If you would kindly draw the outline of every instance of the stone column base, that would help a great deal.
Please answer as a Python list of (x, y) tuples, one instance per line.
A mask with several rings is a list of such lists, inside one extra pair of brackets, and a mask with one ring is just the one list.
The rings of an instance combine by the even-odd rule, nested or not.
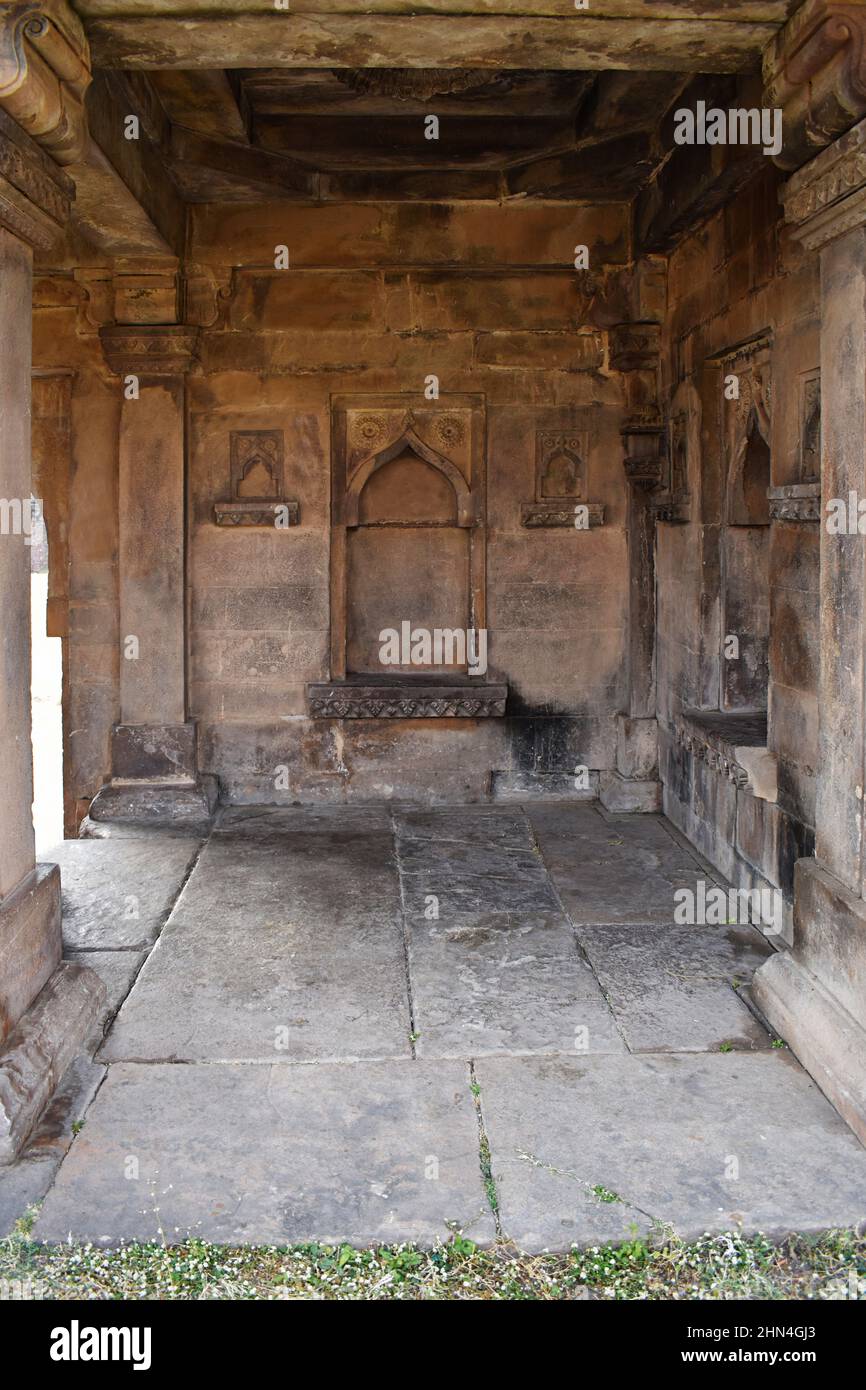
[(58, 967), (11, 1034), (0, 1056), (0, 1165), (12, 1162), (21, 1151), (70, 1063), (83, 1048), (106, 1000), (105, 985), (92, 969), (77, 964), (63, 963)]
[(180, 724), (162, 725), (116, 725), (112, 732), (112, 779), (97, 794), (90, 806), (88, 817), (80, 831), (85, 837), (99, 835), (98, 825), (110, 822), (199, 826), (206, 825), (211, 819), (218, 800), (219, 790), (216, 778), (198, 774), (197, 768), (197, 739), (195, 721)]
[(652, 813), (661, 811), (662, 786), (659, 780), (643, 780), (627, 778), (617, 771), (609, 770), (601, 773), (599, 779), (599, 798), (602, 804), (608, 811), (616, 813)]
[(84, 836), (98, 836), (98, 825), (114, 822), (132, 822), (156, 826), (163, 825), (201, 827), (211, 822), (219, 797), (219, 789), (216, 777), (201, 775), (189, 782), (174, 783), (114, 780), (102, 787), (91, 803), (87, 820), (82, 828)]
[(756, 1004), (864, 1144), (866, 1140), (866, 902), (850, 893), (814, 859), (798, 861), (795, 867), (794, 949), (773, 956), (759, 968), (753, 980), (752, 994)]
[(15, 890), (0, 901), (0, 1049), (4, 1046), (18, 1021), (48, 981), (60, 963), (62, 953), (60, 875), (57, 865), (40, 864)]

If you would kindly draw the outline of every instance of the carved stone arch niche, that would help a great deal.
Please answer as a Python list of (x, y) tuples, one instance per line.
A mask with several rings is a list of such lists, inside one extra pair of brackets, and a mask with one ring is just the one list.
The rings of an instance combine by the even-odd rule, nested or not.
[(485, 558), (485, 415), (483, 397), (461, 395), (430, 402), (419, 396), (341, 397), (332, 400), (331, 681), (356, 682), (440, 680), (469, 681), (468, 670), (458, 651), (445, 652), (445, 660), (383, 663), (381, 633), (410, 624), (412, 629), (467, 631), (486, 627)]
[(722, 641), (720, 708), (727, 710), (764, 711), (768, 703), (770, 615), (770, 509), (772, 429), (771, 339), (766, 333), (718, 358), (722, 422), (724, 495), (722, 499), (722, 550), (721, 557)]

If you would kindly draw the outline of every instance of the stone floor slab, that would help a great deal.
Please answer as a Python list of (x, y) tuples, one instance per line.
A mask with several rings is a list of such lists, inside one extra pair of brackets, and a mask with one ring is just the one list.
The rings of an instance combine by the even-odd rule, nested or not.
[(98, 1018), (92, 1034), (92, 1047), (98, 1047), (108, 1026), (114, 1018), (128, 995), (146, 957), (144, 952), (121, 950), (98, 951), (89, 950), (78, 952), (68, 952), (66, 958), (90, 967), (99, 975), (106, 987), (106, 1000)]
[(108, 1060), (303, 1061), (409, 1055), (411, 1030), (399, 890), (390, 834), (280, 833), (265, 821), (262, 834), (239, 840), (231, 834), (215, 835), (202, 854), (169, 923), (142, 970), (107, 1039), (102, 1055)]
[(670, 1225), (681, 1237), (694, 1238), (706, 1231), (735, 1229), (772, 1234), (854, 1225), (866, 1219), (866, 1151), (788, 1052), (573, 1058), (481, 1058), (475, 1066), (504, 1233), (529, 1252), (620, 1240), (659, 1223)]
[(663, 818), (647, 815), (604, 817), (593, 804), (528, 806), (527, 812), (549, 873), (565, 907), (575, 924), (601, 925), (614, 924), (673, 923), (676, 904), (674, 893), (682, 887), (694, 891), (697, 881), (708, 877), (705, 865), (665, 831)]
[[(395, 813), (397, 855), (407, 933), (417, 1052), (423, 1056), (465, 1057), (500, 1052), (515, 1054), (572, 1050), (591, 1036), (594, 1047), (621, 1052), (625, 1048), (605, 999), (563, 912), (523, 812), (477, 814), (461, 814), (458, 828), (438, 813)], [(471, 832), (458, 839), (459, 827)]]
[[(112, 1067), (47, 1199), (34, 1233), (39, 1240), (58, 1241), (72, 1237), (113, 1244), (123, 1240), (182, 1239), (190, 1235), (225, 1243), (349, 1242), (357, 1245), (410, 1239), (426, 1245), (449, 1238), (452, 1223), (481, 1243), (493, 1239), (494, 1225), (484, 1192), (478, 1154), (478, 1131), (467, 1066), (460, 1063), (397, 1062), (330, 1066), (243, 1065), (187, 1066), (125, 1064)], [(130, 1158), (137, 1159), (138, 1178), (130, 1178)]]
[(63, 841), (44, 857), (60, 865), (64, 946), (68, 949), (144, 949), (156, 939), (202, 843), (194, 838), (151, 833), (136, 837), (99, 840), (91, 839)]
[(391, 815), (387, 804), (379, 803), (365, 806), (289, 806), (285, 807), (263, 806), (230, 806), (222, 810), (212, 833), (216, 835), (243, 834), (254, 838), (263, 834), (318, 834), (329, 831), (341, 834), (378, 831), (388, 833), (391, 827)]
[(771, 1047), (771, 1037), (738, 996), (735, 986), (747, 986), (757, 968), (771, 952), (761, 934), (754, 927), (679, 927), (644, 925), (637, 927), (580, 927), (577, 934), (605, 993), (630, 1050), (660, 1052), (718, 1051), (721, 1046), (748, 1049)]
[(441, 841), (464, 845), (479, 844), (485, 846), (498, 845), (505, 848), (526, 849), (531, 842), (527, 820), (523, 811), (510, 808), (467, 806), (422, 809), (394, 806), (393, 817), (397, 834), (402, 840)]
[(518, 1054), (573, 1051), (577, 1047), (622, 1053), (626, 1050), (616, 1023), (593, 972), (577, 947), (572, 930), (560, 914), (513, 913), (509, 916), (502, 913), (446, 915), (435, 921), (412, 919), (408, 929), (410, 969), (418, 1056), (471, 1057), (494, 1053)]

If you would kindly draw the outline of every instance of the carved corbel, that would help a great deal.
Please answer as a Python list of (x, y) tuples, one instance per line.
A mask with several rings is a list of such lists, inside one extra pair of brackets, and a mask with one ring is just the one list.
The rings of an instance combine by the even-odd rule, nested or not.
[(774, 161), (783, 169), (792, 170), (801, 166), (866, 115), (866, 3), (862, 0), (806, 0), (767, 48), (763, 66), (765, 105), (782, 110), (783, 148)]
[(664, 425), (658, 402), (658, 377), (661, 327), (656, 321), (618, 324), (610, 332), (610, 365), (625, 375), (627, 407), (627, 415), (620, 430), (624, 452), (624, 467), (628, 481), (637, 488), (652, 490), (660, 484), (664, 475), (664, 460), (662, 456)]
[(23, 0), (23, 4), (0, 0), (0, 105), (29, 136), (37, 141), (59, 165), (75, 164), (85, 157), (89, 138), (83, 97), (91, 80), (89, 47), (80, 19), (63, 0)]
[(232, 290), (232, 271), (227, 271), (221, 278), (210, 265), (188, 263), (185, 268), (182, 276), (183, 290), (184, 316), (187, 322), (203, 328), (209, 328), (217, 324), (222, 310), (231, 298)]

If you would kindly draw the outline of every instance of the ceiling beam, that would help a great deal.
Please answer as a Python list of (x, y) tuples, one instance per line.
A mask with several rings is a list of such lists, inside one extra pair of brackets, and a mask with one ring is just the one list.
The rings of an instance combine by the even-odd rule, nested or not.
[[(590, 0), (589, 11), (595, 18), (622, 18), (638, 24), (646, 20), (697, 20), (711, 23), (734, 18), (744, 23), (764, 23), (782, 25), (802, 0)], [(291, 0), (290, 11), (298, 15), (357, 15), (360, 7), (365, 15), (509, 15), (525, 17), (563, 17), (563, 0), (363, 0), (362, 8), (355, 0)], [(165, 14), (189, 16), (206, 16), (217, 10), (222, 14), (268, 15), (274, 12), (274, 0), (76, 0), (76, 13), (86, 18)]]
[(330, 17), (268, 12), (201, 17), (140, 14), (91, 18), (86, 25), (94, 66), (105, 68), (161, 69), (386, 67), (579, 70), (671, 70), (681, 72), (734, 72), (758, 70), (761, 51), (777, 32), (776, 23), (719, 20), (595, 18), (586, 13), (560, 18), (515, 18), (495, 15), (375, 16), (351, 14)]

